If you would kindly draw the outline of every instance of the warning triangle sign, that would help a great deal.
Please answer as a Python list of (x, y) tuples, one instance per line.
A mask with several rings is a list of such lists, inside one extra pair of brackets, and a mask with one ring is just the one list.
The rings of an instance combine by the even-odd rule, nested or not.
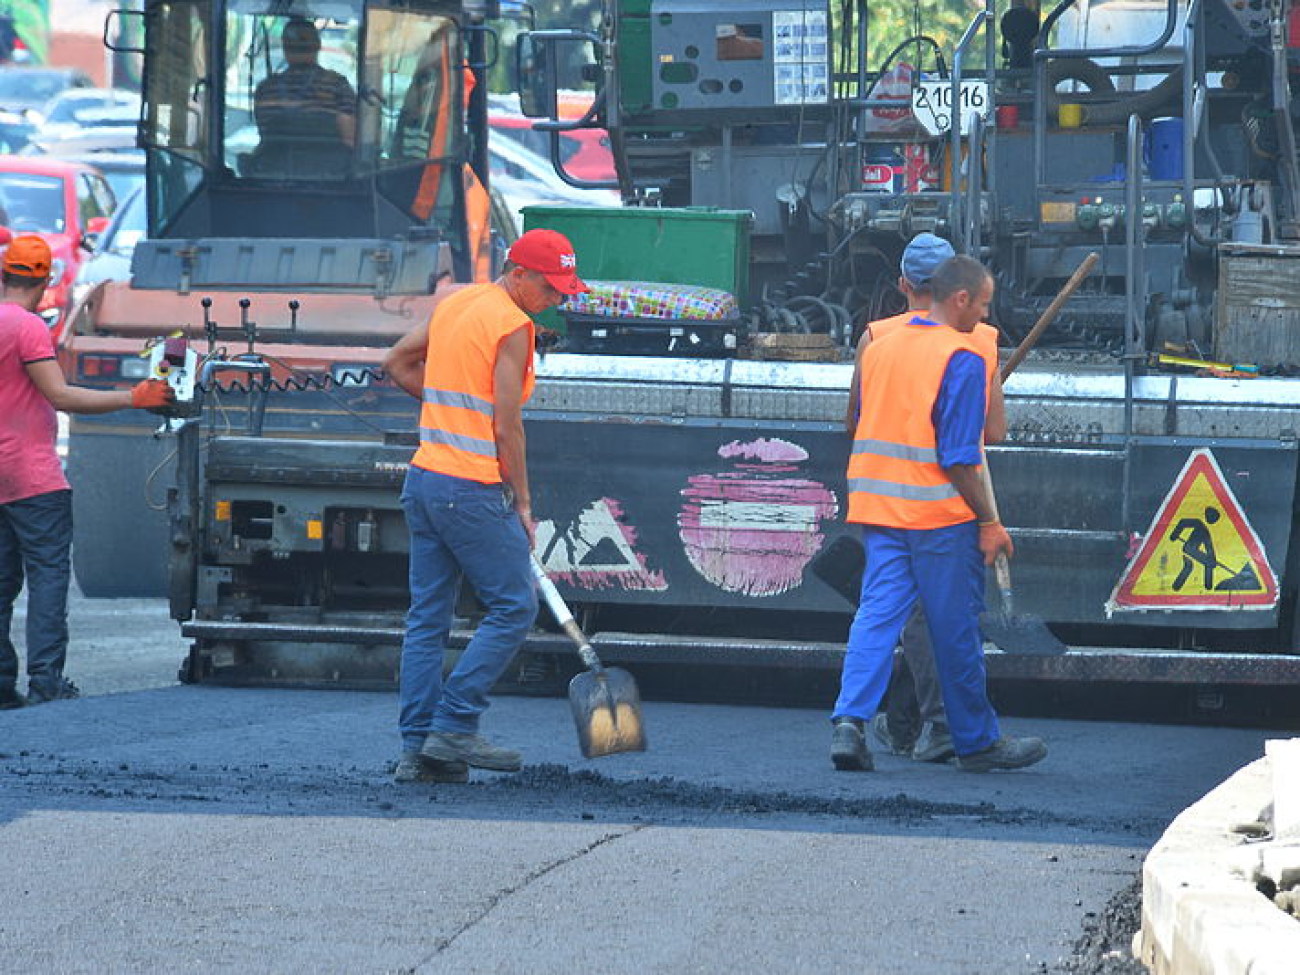
[(1261, 543), (1209, 449), (1194, 450), (1164, 500), (1142, 542), (1120, 578), (1108, 604), (1107, 611), (1152, 609), (1221, 610), (1270, 609), (1278, 602), (1278, 583)]
[(637, 550), (637, 532), (624, 522), (622, 506), (615, 499), (601, 498), (588, 504), (574, 521), (560, 527), (552, 520), (540, 521), (536, 527), (536, 551), (545, 568), (552, 577), (579, 588), (596, 589), (617, 587), (627, 590), (664, 591), (668, 586), (661, 572), (649, 571), (644, 554)]

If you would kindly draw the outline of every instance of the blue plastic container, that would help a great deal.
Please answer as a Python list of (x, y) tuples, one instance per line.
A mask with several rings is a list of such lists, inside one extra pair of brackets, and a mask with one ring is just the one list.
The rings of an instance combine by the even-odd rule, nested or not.
[(1145, 140), (1145, 153), (1148, 173), (1148, 177), (1153, 180), (1181, 180), (1183, 176), (1183, 118), (1161, 118), (1151, 121)]

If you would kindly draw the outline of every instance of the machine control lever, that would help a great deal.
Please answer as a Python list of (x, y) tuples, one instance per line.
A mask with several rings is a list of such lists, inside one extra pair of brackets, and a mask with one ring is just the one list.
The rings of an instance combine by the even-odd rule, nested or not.
[(218, 324), (211, 316), (210, 312), (213, 304), (212, 298), (204, 296), (200, 302), (203, 312), (203, 326), (208, 348), (206, 355), (210, 358), (214, 355), (218, 331)]
[(240, 325), (248, 344), (247, 353), (253, 356), (257, 335), (257, 324), (249, 318), (249, 310), (252, 302), (246, 297), (239, 300), (240, 316)]

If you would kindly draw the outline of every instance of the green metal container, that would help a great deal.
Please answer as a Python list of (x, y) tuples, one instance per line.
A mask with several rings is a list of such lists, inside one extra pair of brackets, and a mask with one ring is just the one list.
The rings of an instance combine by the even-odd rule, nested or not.
[(747, 210), (724, 210), (713, 208), (654, 208), (650, 207), (604, 208), (532, 206), (523, 208), (525, 230), (543, 227), (565, 234), (575, 246), (580, 277), (596, 279), (690, 284), (721, 289), (734, 295), (744, 310), (749, 304), (750, 229), (753, 215)]

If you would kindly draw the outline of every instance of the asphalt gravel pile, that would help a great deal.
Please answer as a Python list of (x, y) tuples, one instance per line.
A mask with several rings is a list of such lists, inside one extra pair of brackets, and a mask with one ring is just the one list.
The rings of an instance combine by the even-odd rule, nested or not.
[(1141, 925), (1142, 888), (1140, 874), (1112, 897), (1100, 915), (1085, 917), (1084, 932), (1074, 945), (1074, 954), (1062, 967), (1061, 971), (1070, 975), (1147, 975), (1147, 970), (1132, 954), (1133, 939)]
[(809, 816), (914, 826), (957, 820), (973, 824), (1094, 830), (1099, 823), (1043, 810), (998, 807), (991, 803), (940, 802), (899, 793), (881, 797), (842, 798), (708, 786), (670, 777), (623, 779), (555, 763), (530, 764), (514, 775), (477, 775), (469, 784), (395, 788), (389, 778), (393, 763), (348, 766), (275, 763), (164, 766), (154, 762), (116, 762), (74, 758), (54, 752), (24, 750), (14, 753), (0, 752), (0, 776), (7, 780), (9, 799), (24, 794), (61, 805), (83, 798), (114, 800), (135, 809), (209, 804), (243, 814), (277, 814), (295, 810), (334, 815), (397, 812), (439, 802), (493, 817), (526, 808), (562, 818), (591, 818), (673, 822), (705, 816)]
[(778, 792), (760, 792), (699, 785), (669, 777), (628, 780), (617, 780), (590, 770), (573, 770), (557, 763), (528, 766), (517, 775), (499, 781), (494, 788), (504, 791), (524, 790), (575, 805), (613, 806), (623, 810), (659, 807), (713, 811), (740, 814), (805, 814), (880, 820), (902, 825), (916, 825), (947, 816), (987, 823), (1045, 826), (1087, 826), (1084, 820), (1033, 810), (999, 808), (991, 803), (952, 803), (919, 799), (903, 793), (877, 798), (829, 798)]

